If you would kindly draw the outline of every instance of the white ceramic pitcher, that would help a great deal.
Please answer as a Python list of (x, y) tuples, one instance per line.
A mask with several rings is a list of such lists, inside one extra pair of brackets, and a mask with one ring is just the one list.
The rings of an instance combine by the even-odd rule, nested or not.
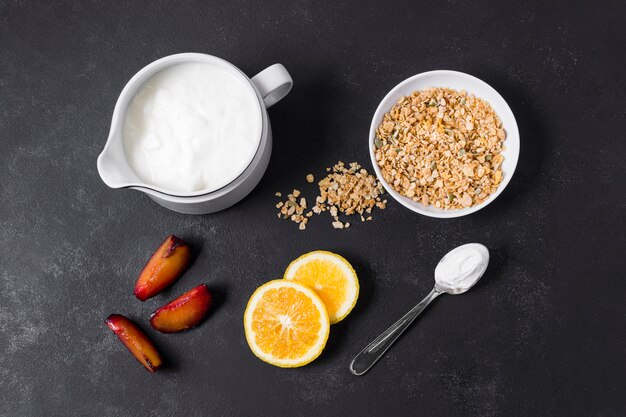
[[(267, 109), (287, 95), (292, 88), (293, 82), (287, 70), (280, 64), (274, 64), (250, 79), (240, 70), (229, 62), (211, 55), (196, 53), (183, 53), (165, 57), (153, 62), (142, 69), (126, 84), (116, 104), (113, 114), (109, 136), (104, 148), (97, 161), (98, 172), (105, 184), (112, 188), (129, 188), (142, 191), (159, 204), (174, 211), (190, 214), (204, 214), (219, 211), (234, 205), (250, 193), (259, 182), (268, 166), (272, 147), (272, 134)], [(135, 173), (127, 162), (122, 134), (127, 107), (143, 83), (158, 72), (170, 66), (190, 62), (202, 62), (220, 66), (250, 86), (251, 91), (257, 96), (262, 116), (262, 130), (255, 156), (242, 174), (229, 184), (217, 190), (204, 193), (188, 193), (174, 192), (143, 182)]]

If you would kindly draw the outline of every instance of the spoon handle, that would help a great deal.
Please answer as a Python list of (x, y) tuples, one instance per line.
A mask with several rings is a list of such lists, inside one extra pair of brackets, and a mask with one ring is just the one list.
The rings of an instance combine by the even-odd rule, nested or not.
[(351, 372), (356, 375), (362, 375), (370, 369), (384, 354), (399, 337), (411, 324), (420, 313), (437, 297), (442, 293), (433, 288), (431, 292), (418, 304), (414, 307), (400, 319), (364, 348), (352, 361), (349, 367)]

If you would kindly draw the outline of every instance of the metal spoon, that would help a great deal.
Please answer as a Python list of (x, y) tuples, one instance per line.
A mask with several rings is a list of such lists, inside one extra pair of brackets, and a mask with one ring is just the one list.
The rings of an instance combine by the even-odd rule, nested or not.
[[(431, 292), (419, 303), (394, 324), (363, 349), (352, 361), (349, 367), (350, 371), (356, 375), (362, 375), (370, 369), (385, 353), (398, 338), (411, 324), (420, 313), (436, 298), (443, 293), (452, 294), (461, 294), (469, 290), (482, 276), (486, 270), (489, 259), (489, 253), (487, 248), (483, 245), (476, 243), (472, 243), (457, 247), (444, 256), (440, 261), (435, 271), (435, 285)], [(465, 280), (456, 285), (451, 285), (446, 281), (442, 266), (447, 259), (451, 259), (454, 254), (466, 249), (472, 249), (478, 253), (483, 259), (483, 263), (472, 271), (476, 279), (472, 281)]]

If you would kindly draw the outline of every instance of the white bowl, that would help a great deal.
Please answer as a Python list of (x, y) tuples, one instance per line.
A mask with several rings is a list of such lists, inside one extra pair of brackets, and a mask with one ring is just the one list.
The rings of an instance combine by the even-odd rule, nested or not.
[[(513, 176), (518, 160), (520, 148), (519, 130), (514, 115), (506, 102), (496, 90), (483, 81), (473, 76), (461, 72), (445, 70), (437, 70), (418, 74), (407, 79), (397, 85), (383, 98), (374, 115), (370, 128), (368, 146), (373, 167), (379, 180), (390, 195), (401, 204), (411, 210), (426, 216), (440, 218), (452, 218), (464, 216), (480, 210), (495, 200), (506, 187)], [(506, 149), (502, 153), (504, 160), (502, 166), (503, 178), (495, 193), (491, 194), (483, 203), (472, 207), (454, 210), (444, 210), (431, 205), (426, 206), (400, 194), (384, 179), (375, 158), (375, 149), (374, 142), (376, 130), (381, 123), (384, 115), (392, 108), (401, 97), (410, 95), (417, 90), (422, 90), (431, 87), (445, 87), (457, 90), (463, 90), (487, 101), (492, 107), (500, 118), (507, 137), (504, 143)]]

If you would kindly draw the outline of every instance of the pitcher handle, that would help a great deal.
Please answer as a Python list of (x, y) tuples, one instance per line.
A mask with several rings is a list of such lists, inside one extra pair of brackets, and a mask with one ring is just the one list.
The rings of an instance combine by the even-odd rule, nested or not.
[(278, 63), (270, 66), (253, 77), (251, 80), (257, 88), (263, 99), (266, 108), (269, 108), (282, 99), (289, 93), (293, 85), (293, 81), (290, 75), (283, 65)]

